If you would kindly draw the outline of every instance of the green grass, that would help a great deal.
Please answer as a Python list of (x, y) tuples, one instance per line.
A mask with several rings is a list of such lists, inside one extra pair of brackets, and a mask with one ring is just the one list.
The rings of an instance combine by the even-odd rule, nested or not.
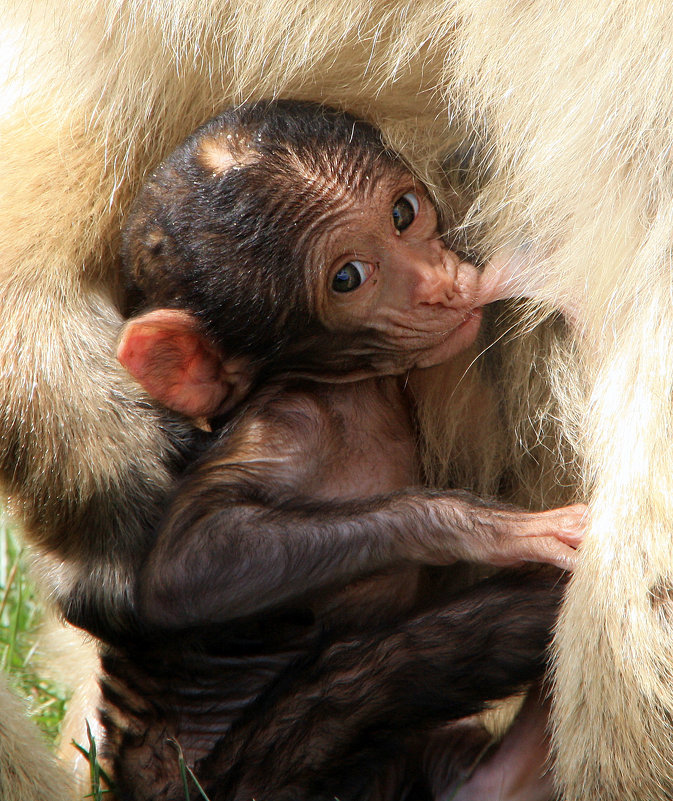
[(41, 676), (36, 665), (37, 633), (42, 617), (42, 610), (33, 585), (26, 572), (22, 557), (22, 550), (20, 542), (4, 519), (0, 515), (0, 665), (10, 676), (10, 682), (18, 694), (27, 700), (30, 714), (52, 744), (57, 738), (67, 702), (66, 692)]
[[(40, 675), (37, 658), (38, 634), (43, 612), (33, 584), (28, 575), (23, 561), (21, 543), (4, 518), (0, 515), (0, 667), (10, 676), (10, 683), (17, 694), (27, 702), (28, 712), (45, 735), (48, 741), (54, 744), (58, 738), (67, 703), (67, 691)], [(89, 732), (88, 744), (76, 746), (90, 759), (91, 791), (85, 798), (102, 801), (106, 792), (107, 778), (97, 762), (95, 741)]]
[[(57, 741), (68, 700), (66, 691), (40, 675), (37, 657), (38, 634), (43, 612), (33, 584), (28, 576), (22, 556), (22, 548), (20, 540), (0, 513), (0, 668), (10, 675), (10, 683), (18, 695), (26, 700), (29, 713), (52, 744)], [(90, 792), (85, 796), (85, 800), (104, 801), (110, 781), (97, 761), (97, 745), (89, 730), (88, 742), (74, 745), (88, 758), (90, 765)], [(176, 754), (185, 787), (185, 797), (189, 798), (188, 785), (191, 780), (200, 798), (207, 801), (207, 797), (190, 769), (185, 763), (178, 745)]]

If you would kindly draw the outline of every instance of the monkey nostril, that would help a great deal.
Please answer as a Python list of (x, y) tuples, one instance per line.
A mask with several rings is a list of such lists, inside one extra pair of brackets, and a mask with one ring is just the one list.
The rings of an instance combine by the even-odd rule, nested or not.
[(425, 306), (435, 305), (448, 306), (453, 304), (455, 293), (454, 279), (448, 272), (441, 269), (426, 273), (422, 279), (416, 284), (416, 299), (418, 304)]

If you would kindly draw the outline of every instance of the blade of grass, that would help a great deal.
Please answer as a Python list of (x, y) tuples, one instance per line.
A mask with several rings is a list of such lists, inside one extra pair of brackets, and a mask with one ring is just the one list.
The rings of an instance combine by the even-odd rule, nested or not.
[(184, 789), (186, 801), (190, 801), (191, 797), (188, 782), (188, 777), (192, 780), (203, 801), (210, 801), (210, 800), (191, 769), (186, 763), (182, 749), (179, 743), (175, 740), (171, 738), (170, 742), (176, 749), (178, 753), (178, 762)]
[(13, 564), (5, 582), (5, 587), (1, 602), (0, 603), (0, 617), (3, 615), (8, 602), (9, 596), (15, 580), (18, 569), (18, 559)]
[[(114, 791), (114, 785), (107, 773), (100, 764), (97, 754), (97, 747), (95, 737), (92, 732), (88, 721), (86, 721), (86, 727), (89, 744), (88, 751), (85, 747), (73, 740), (71, 741), (73, 746), (87, 759), (89, 766), (90, 782), (91, 792), (84, 797), (91, 798), (95, 801), (102, 801), (104, 795)], [(101, 782), (105, 783), (106, 787), (102, 786)]]

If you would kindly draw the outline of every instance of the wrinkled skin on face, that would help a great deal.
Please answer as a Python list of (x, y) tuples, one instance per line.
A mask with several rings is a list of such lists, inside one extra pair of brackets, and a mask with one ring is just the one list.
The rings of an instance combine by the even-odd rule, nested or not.
[(425, 189), (407, 172), (378, 182), (365, 202), (354, 201), (330, 222), (315, 243), (317, 259), (325, 265), (317, 291), (318, 310), (328, 330), (345, 331), (365, 327), (395, 355), (386, 366), (380, 364), (380, 371), (400, 372), (415, 367), (427, 367), (447, 360), (471, 344), (477, 335), (481, 320), (481, 305), (495, 298), (498, 287), (494, 269), (489, 272), (488, 294), (482, 299), (482, 276), (475, 266), (448, 249), (439, 235), (437, 213)]
[[(313, 284), (312, 306), (318, 322), (319, 333), (293, 343), (295, 359), (302, 365), (308, 345), (319, 350), (319, 361), (300, 371), (318, 380), (336, 378), (330, 370), (329, 351), (337, 349), (348, 370), (335, 380), (358, 380), (376, 375), (396, 375), (417, 367), (429, 367), (446, 361), (473, 344), (481, 325), (483, 304), (516, 295), (516, 270), (511, 260), (487, 265), (482, 271), (447, 248), (439, 233), (437, 212), (425, 188), (404, 168), (389, 171), (365, 194), (341, 194), (315, 228), (307, 272)], [(222, 358), (228, 347), (225, 340), (217, 348), (203, 338), (191, 314), (179, 309), (158, 309), (130, 321), (123, 331), (117, 357), (154, 397), (171, 408), (193, 417), (197, 408), (207, 417), (227, 410), (245, 397), (253, 382), (253, 371), (244, 355)], [(176, 356), (174, 381), (165, 380), (172, 354)], [(162, 341), (160, 365), (147, 355)], [(289, 358), (281, 364), (285, 372), (293, 372)], [(203, 403), (207, 393), (211, 402)]]

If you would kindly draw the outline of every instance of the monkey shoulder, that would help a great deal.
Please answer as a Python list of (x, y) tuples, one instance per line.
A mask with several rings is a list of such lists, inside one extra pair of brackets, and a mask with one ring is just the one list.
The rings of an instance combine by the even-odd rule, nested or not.
[(282, 384), (266, 387), (254, 397), (225, 437), (238, 449), (244, 441), (247, 447), (263, 452), (267, 451), (288, 458), (296, 457), (298, 451), (305, 452), (305, 448), (315, 448), (332, 441), (338, 433), (328, 399), (320, 388), (310, 383)]
[(256, 447), (262, 450), (273, 450), (277, 453), (292, 453), (299, 447), (335, 447), (348, 437), (349, 422), (356, 422), (349, 400), (353, 393), (350, 384), (345, 391), (338, 385), (324, 384), (308, 381), (295, 381), (265, 387), (255, 395), (231, 423), (222, 430), (220, 437), (223, 449), (237, 451), (244, 441), (248, 447)]
[(310, 494), (321, 466), (335, 449), (340, 450), (339, 428), (321, 392), (313, 390), (311, 386), (278, 384), (263, 386), (222, 427), (195, 463), (190, 467), (177, 492), (178, 499), (187, 500), (195, 493), (198, 497), (210, 489), (214, 495), (231, 497), (233, 503), (239, 495), (253, 495), (272, 503), (301, 494)]
[(272, 414), (292, 430), (303, 429), (303, 448), (309, 446), (310, 482), (311, 493), (318, 499), (327, 501), (362, 499), (399, 490), (417, 482), (417, 465), (415, 445), (415, 434), (406, 403), (397, 388), (396, 379), (370, 379), (349, 383), (315, 383), (295, 387), (281, 396)]

